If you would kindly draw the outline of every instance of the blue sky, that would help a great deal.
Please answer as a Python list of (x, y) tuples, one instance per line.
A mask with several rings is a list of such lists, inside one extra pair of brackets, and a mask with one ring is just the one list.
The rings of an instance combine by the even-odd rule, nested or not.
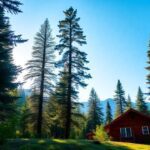
[[(117, 80), (120, 79), (126, 92), (126, 95), (130, 94), (132, 99), (135, 99), (137, 91), (138, 86), (141, 86), (144, 92), (146, 92), (146, 77), (147, 71), (145, 70), (147, 58), (148, 43), (150, 38), (150, 0), (21, 0), (24, 4), (21, 8), (23, 11), (23, 13), (16, 16), (12, 15), (10, 20), (12, 25), (12, 29), (16, 31), (17, 34), (23, 34), (23, 37), (29, 39), (28, 43), (22, 44), (15, 48), (14, 53), (14, 57), (16, 64), (23, 66), (31, 57), (32, 48), (35, 34), (39, 29), (41, 24), (44, 22), (45, 18), (48, 18), (52, 29), (54, 38), (58, 33), (58, 21), (64, 18), (63, 11), (67, 9), (71, 6), (78, 10), (78, 15), (81, 19), (80, 24), (83, 29), (84, 33), (87, 37), (87, 45), (82, 48), (84, 50), (88, 53), (89, 66), (91, 70), (90, 72), (93, 78), (88, 81), (89, 85), (86, 89), (80, 89), (80, 100), (83, 101), (87, 100), (88, 98), (91, 87), (94, 87), (98, 94), (100, 99), (104, 99), (108, 98), (113, 97), (116, 86)], [(25, 84), (25, 88), (29, 88), (29, 84)], [(19, 79), (22, 80), (22, 74)], [(58, 42), (57, 38), (54, 39)]]

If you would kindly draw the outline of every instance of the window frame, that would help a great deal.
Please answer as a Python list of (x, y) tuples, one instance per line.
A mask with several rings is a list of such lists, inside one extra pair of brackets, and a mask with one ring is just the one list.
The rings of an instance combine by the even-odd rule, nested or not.
[[(120, 134), (121, 138), (129, 138), (133, 137), (132, 130), (132, 128), (130, 127), (122, 127), (124, 128), (120, 128)], [(125, 136), (122, 136), (122, 130), (124, 130)], [(127, 131), (127, 130), (128, 128), (130, 132), (129, 133), (129, 137)]]
[[(149, 126), (144, 125), (143, 127), (142, 125), (142, 134), (145, 135), (150, 135)], [(146, 126), (146, 132), (148, 133), (145, 133), (144, 129)]]

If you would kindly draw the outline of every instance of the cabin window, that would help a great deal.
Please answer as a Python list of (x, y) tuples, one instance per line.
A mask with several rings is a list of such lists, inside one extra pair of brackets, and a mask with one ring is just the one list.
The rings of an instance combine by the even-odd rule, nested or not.
[(132, 132), (131, 128), (127, 127), (128, 128), (120, 128), (120, 131), (121, 137), (126, 138), (132, 137)]
[(145, 135), (149, 135), (149, 130), (148, 126), (142, 126), (142, 134)]

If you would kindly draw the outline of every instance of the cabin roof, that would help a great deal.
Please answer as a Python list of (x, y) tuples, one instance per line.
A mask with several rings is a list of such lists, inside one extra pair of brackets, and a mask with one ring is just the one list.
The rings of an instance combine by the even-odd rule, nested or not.
[(123, 113), (123, 114), (119, 116), (115, 119), (109, 124), (108, 124), (104, 127), (107, 128), (116, 122), (124, 117), (128, 114), (130, 113), (134, 113), (145, 118), (149, 119), (150, 121), (150, 116), (136, 110), (132, 108), (129, 109)]

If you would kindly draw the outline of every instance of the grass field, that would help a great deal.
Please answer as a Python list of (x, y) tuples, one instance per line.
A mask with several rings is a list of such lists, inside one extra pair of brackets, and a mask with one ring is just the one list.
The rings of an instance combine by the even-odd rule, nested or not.
[(17, 140), (9, 140), (6, 145), (5, 143), (3, 146), (0, 146), (0, 150), (150, 150), (150, 145), (136, 144), (131, 143), (115, 142), (106, 142), (102, 144), (96, 144), (91, 141), (83, 140), (41, 140), (31, 139), (33, 140), (25, 139), (19, 139)]

